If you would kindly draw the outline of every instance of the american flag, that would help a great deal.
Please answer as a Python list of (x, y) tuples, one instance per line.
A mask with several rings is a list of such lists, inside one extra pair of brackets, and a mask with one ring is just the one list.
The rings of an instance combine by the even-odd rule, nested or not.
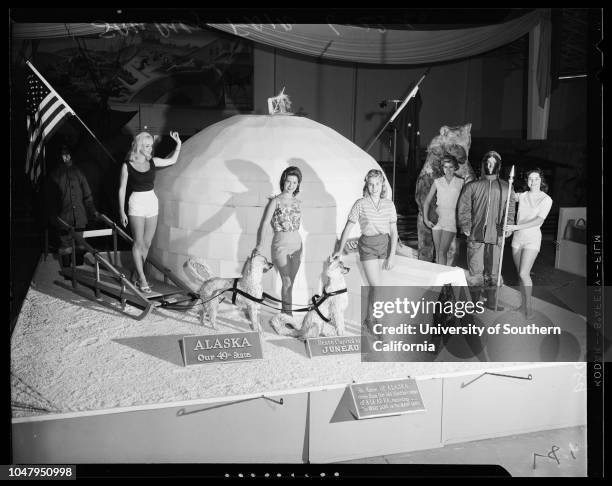
[(27, 150), (25, 170), (33, 182), (37, 181), (42, 169), (41, 161), (44, 156), (44, 144), (52, 135), (63, 119), (73, 112), (56, 92), (43, 82), (40, 75), (28, 65), (29, 71), (26, 81), (26, 108), (27, 128), (29, 145)]

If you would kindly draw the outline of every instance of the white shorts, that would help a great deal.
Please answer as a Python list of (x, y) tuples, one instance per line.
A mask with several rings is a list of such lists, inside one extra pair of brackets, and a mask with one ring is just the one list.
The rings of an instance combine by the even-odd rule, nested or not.
[(443, 208), (439, 206), (435, 209), (438, 216), (438, 220), (436, 225), (431, 230), (441, 230), (449, 232), (456, 233), (457, 228), (455, 216), (455, 208)]
[(159, 207), (158, 199), (153, 190), (140, 192), (133, 192), (130, 196), (128, 203), (128, 216), (136, 216), (148, 218), (157, 216)]
[[(539, 228), (529, 228), (526, 230), (519, 230), (514, 232), (511, 247), (517, 250), (527, 249), (539, 251), (541, 247), (541, 238), (542, 240), (541, 231)], [(528, 231), (530, 230), (536, 230), (534, 231)]]

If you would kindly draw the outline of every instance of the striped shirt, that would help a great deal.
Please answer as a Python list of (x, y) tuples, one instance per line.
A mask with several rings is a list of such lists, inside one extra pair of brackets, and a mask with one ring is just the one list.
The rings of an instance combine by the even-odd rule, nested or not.
[(390, 234), (390, 223), (397, 223), (397, 215), (395, 207), (391, 199), (381, 198), (377, 209), (369, 196), (357, 200), (354, 204), (348, 216), (349, 221), (355, 223), (359, 222), (362, 235), (371, 236), (382, 234)]

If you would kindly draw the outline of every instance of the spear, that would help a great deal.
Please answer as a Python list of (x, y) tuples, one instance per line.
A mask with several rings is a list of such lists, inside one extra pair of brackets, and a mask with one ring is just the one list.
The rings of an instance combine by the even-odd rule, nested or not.
[(500, 254), (499, 259), (497, 280), (496, 283), (495, 300), (495, 304), (494, 309), (497, 310), (498, 306), (498, 299), (499, 289), (501, 285), (501, 272), (503, 256), (504, 249), (505, 243), (505, 237), (507, 225), (507, 218), (509, 206), (510, 198), (512, 190), (512, 185), (514, 177), (514, 165), (513, 165), (510, 172), (509, 177), (508, 184), (508, 191), (505, 212), (503, 216), (504, 218), (502, 237), (502, 242)]

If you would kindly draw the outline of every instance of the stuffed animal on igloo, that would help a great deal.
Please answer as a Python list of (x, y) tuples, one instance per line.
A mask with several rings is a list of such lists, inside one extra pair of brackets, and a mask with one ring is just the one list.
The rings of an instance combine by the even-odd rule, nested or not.
[[(454, 173), (468, 182), (475, 178), (475, 174), (469, 162), (468, 157), (471, 141), (471, 123), (462, 126), (454, 127), (444, 126), (440, 128), (440, 134), (433, 138), (427, 149), (427, 157), (416, 182), (415, 198), (418, 208), (417, 228), (418, 232), (418, 256), (419, 260), (434, 261), (434, 248), (432, 230), (425, 225), (423, 219), (423, 204), (432, 184), (434, 179), (443, 176), (441, 161), (445, 154), (449, 154), (455, 157), (459, 163), (459, 169)], [(454, 264), (454, 258), (456, 251), (456, 239), (454, 239), (447, 254), (447, 260), (450, 264)], [(437, 220), (435, 197), (429, 207), (429, 220), (435, 224)]]

